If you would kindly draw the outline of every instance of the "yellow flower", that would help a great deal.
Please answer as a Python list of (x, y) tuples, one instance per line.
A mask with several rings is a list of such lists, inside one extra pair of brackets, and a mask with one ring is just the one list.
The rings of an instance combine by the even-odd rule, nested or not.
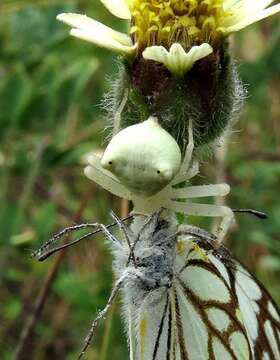
[[(220, 39), (251, 24), (275, 13), (280, 10), (280, 4), (267, 8), (271, 4), (273, 0), (143, 0), (123, 0), (118, 2), (127, 7), (122, 17), (130, 13), (132, 22), (131, 32), (134, 42), (137, 42), (140, 49), (144, 48), (151, 45), (162, 45), (168, 48), (175, 42), (182, 44), (184, 48), (189, 48), (194, 45), (201, 44), (206, 42), (215, 47)], [(111, 6), (111, 1), (102, 1), (115, 15), (118, 15)]]
[[(65, 13), (57, 15), (57, 19), (71, 26), (70, 34), (74, 36), (93, 43), (102, 47), (108, 48), (129, 57), (141, 56), (145, 58), (163, 63), (168, 69), (176, 75), (182, 75), (190, 69), (195, 61), (207, 56), (222, 43), (223, 39), (230, 34), (271, 15), (277, 13), (280, 9), (280, 4), (269, 7), (273, 0), (101, 0), (111, 13), (120, 18), (130, 20), (131, 25), (129, 35), (114, 30), (84, 15)], [(188, 51), (193, 47), (191, 53)]]

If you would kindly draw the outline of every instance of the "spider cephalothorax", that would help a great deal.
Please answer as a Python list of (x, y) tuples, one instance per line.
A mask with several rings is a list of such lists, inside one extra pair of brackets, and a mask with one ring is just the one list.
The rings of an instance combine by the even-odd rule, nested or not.
[[(192, 125), (190, 121), (188, 132), (189, 140), (184, 157), (179, 167), (178, 165), (179, 154), (173, 138), (157, 124), (155, 118), (150, 118), (146, 121), (131, 128), (125, 142), (121, 134), (128, 132), (128, 129), (124, 129), (113, 138), (104, 153), (104, 158), (101, 159), (93, 155), (89, 157), (85, 173), (88, 177), (115, 195), (133, 201), (134, 211), (146, 214), (150, 214), (162, 207), (169, 209), (175, 212), (182, 212), (188, 215), (218, 217), (223, 217), (217, 236), (219, 241), (223, 239), (233, 218), (233, 213), (231, 209), (225, 206), (191, 203), (189, 199), (213, 196), (226, 196), (230, 190), (229, 185), (223, 184), (177, 187), (175, 185), (188, 181), (198, 173), (198, 162), (192, 160), (193, 148)], [(170, 174), (163, 183), (161, 175), (156, 172), (159, 164), (164, 164), (166, 173)], [(157, 142), (152, 142), (148, 135), (151, 127)], [(111, 166), (111, 171), (107, 171), (110, 159), (112, 158), (115, 166)], [(140, 136), (142, 127), (147, 136)], [(120, 165), (125, 161), (125, 173), (121, 171), (124, 167)], [(136, 165), (140, 171), (135, 171)]]
[(124, 186), (137, 195), (145, 197), (152, 195), (165, 187), (174, 177), (178, 173), (181, 163), (181, 154), (179, 146), (169, 133), (160, 126), (156, 118), (150, 117), (148, 120), (140, 124), (136, 124), (128, 127), (116, 134), (109, 143), (103, 155), (101, 162), (102, 167), (108, 170), (118, 177)]

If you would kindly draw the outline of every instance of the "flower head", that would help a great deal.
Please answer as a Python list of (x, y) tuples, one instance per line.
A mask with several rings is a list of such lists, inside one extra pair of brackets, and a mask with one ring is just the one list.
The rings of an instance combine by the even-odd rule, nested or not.
[(129, 8), (133, 25), (130, 32), (133, 36), (134, 42), (137, 43), (140, 49), (153, 45), (162, 45), (168, 48), (174, 43), (179, 42), (185, 48), (189, 48), (197, 44), (201, 44), (206, 42), (213, 46), (217, 46), (221, 39), (231, 33), (239, 30), (263, 18), (271, 15), (280, 10), (280, 4), (267, 8), (267, 7), (273, 0), (164, 0), (127, 0), (126, 2)]
[[(170, 58), (178, 62), (178, 53), (188, 52), (193, 46), (197, 46), (194, 51), (198, 51), (201, 56), (192, 56), (193, 63), (199, 58), (209, 55), (209, 49), (218, 47), (228, 35), (264, 18), (276, 13), (280, 10), (280, 4), (269, 7), (273, 0), (101, 0), (111, 13), (120, 18), (130, 20), (131, 25), (129, 34), (123, 34), (108, 27), (83, 15), (66, 13), (58, 15), (58, 19), (73, 27), (69, 34), (128, 56), (143, 56), (148, 59), (160, 58), (163, 51), (162, 47), (167, 51), (175, 44), (182, 49), (168, 54)], [(182, 56), (180, 61), (184, 59), (189, 64), (185, 68), (189, 70), (190, 58)], [(144, 50), (153, 46), (152, 57), (149, 52)], [(164, 61), (156, 60), (166, 65)], [(205, 43), (209, 44), (206, 50)], [(203, 44), (202, 49), (198, 46)], [(158, 51), (159, 55), (154, 54)]]
[(108, 120), (113, 124), (114, 134), (129, 126), (143, 122), (151, 116), (156, 117), (161, 127), (169, 133), (177, 142), (183, 155), (188, 142), (187, 126), (192, 120), (194, 131), (195, 148), (210, 144), (217, 140), (239, 114), (245, 93), (234, 63), (231, 58), (225, 41), (230, 34), (279, 11), (280, 4), (270, 6), (273, 0), (100, 0), (115, 16), (129, 21), (130, 25), (128, 33), (118, 32), (84, 15), (67, 13), (57, 15), (59, 20), (71, 26), (71, 35), (117, 52), (123, 56), (124, 60), (110, 93), (106, 96), (104, 103), (108, 114)]

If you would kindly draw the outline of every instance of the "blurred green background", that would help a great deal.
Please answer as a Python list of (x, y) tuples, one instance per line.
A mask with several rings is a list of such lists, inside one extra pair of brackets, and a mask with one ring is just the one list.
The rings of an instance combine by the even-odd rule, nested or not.
[[(0, 198), (0, 359), (14, 359), (15, 349), (19, 347), (21, 330), (32, 324), (31, 314), (39, 295), (45, 300), (43, 312), (36, 322), (35, 330), (25, 350), (19, 352), (17, 359), (75, 359), (96, 311), (104, 305), (108, 297), (112, 281), (109, 249), (101, 235), (69, 250), (63, 259), (50, 259), (40, 263), (30, 257), (31, 249), (37, 248), (55, 232), (74, 223), (87, 222), (110, 222), (109, 208), (121, 215), (124, 204), (88, 180), (83, 174), (83, 156), (91, 150), (100, 150), (104, 143), (105, 114), (101, 107), (102, 94), (110, 89), (109, 77), (113, 78), (118, 66), (116, 56), (69, 36), (67, 28), (54, 19), (58, 13), (68, 11), (84, 13), (120, 30), (126, 26), (113, 17), (97, 0), (71, 1), (40, 0), (36, 1), (2, 1), (0, 7)], [(208, 183), (227, 180), (233, 188), (226, 201), (233, 208), (253, 208), (267, 212), (269, 218), (264, 221), (245, 215), (238, 215), (238, 225), (233, 227), (227, 241), (234, 254), (262, 281), (279, 304), (280, 300), (280, 202), (279, 198), (280, 178), (280, 107), (279, 103), (280, 63), (280, 25), (278, 17), (249, 28), (234, 37), (233, 48), (243, 80), (248, 86), (249, 93), (241, 120), (236, 124), (228, 142), (219, 148), (215, 157), (205, 160), (198, 183)], [(117, 305), (106, 320), (99, 327), (94, 343), (87, 353), (87, 359), (127, 359), (125, 334)], [(200, 225), (211, 225), (206, 219)], [(39, 294), (42, 288), (47, 290), (46, 294)]]

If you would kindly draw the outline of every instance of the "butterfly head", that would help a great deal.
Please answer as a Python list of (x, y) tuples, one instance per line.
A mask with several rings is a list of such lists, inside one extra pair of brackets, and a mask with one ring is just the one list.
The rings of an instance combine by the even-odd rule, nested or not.
[(130, 126), (122, 130), (112, 138), (105, 151), (100, 164), (115, 175), (126, 188), (137, 195), (148, 197), (158, 192), (162, 189), (170, 182), (180, 169), (181, 161), (181, 152), (179, 146), (172, 136), (159, 125), (156, 118), (150, 117), (149, 119), (139, 124)]

